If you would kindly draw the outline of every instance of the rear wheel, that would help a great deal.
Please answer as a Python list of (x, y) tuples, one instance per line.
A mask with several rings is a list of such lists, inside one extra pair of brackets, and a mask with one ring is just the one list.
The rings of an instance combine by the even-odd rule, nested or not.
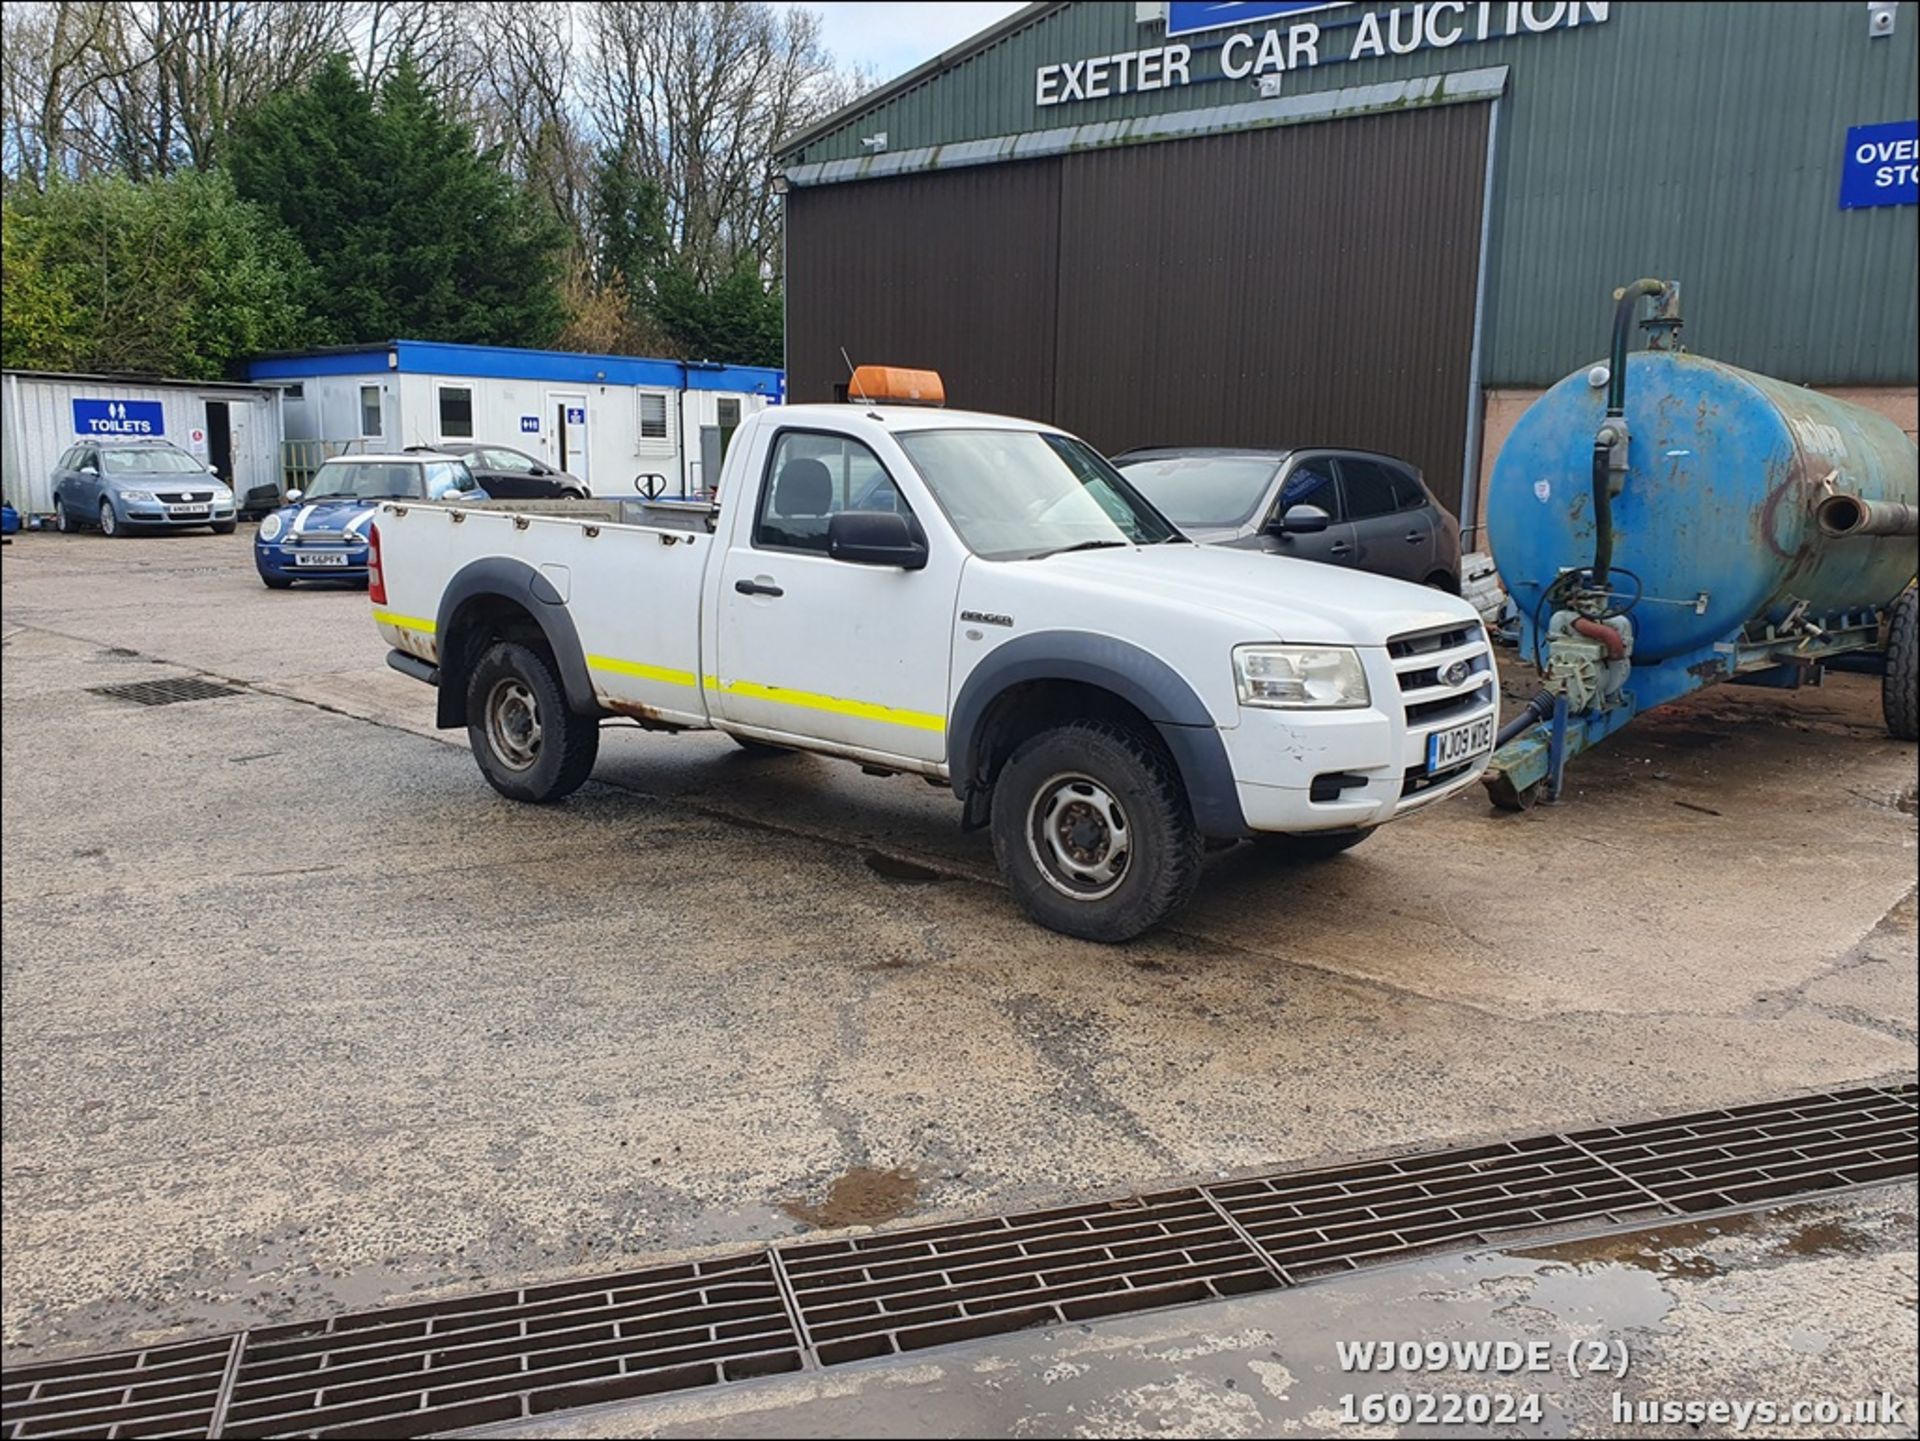
[(122, 538), (126, 533), (110, 500), (103, 499), (100, 503), (98, 516), (100, 531), (108, 538)]
[(1883, 712), (1889, 733), (1897, 739), (1909, 741), (1920, 740), (1920, 591), (1911, 586), (1895, 600), (1891, 610), (1883, 684)]
[(79, 528), (64, 502), (57, 495), (54, 500), (54, 525), (57, 532), (63, 534), (74, 534)]
[(472, 670), (467, 691), (469, 742), (484, 776), (501, 794), (523, 802), (546, 803), (566, 798), (588, 778), (598, 753), (598, 721), (572, 713), (550, 659), (532, 648), (511, 641), (491, 645)]
[(1373, 835), (1376, 828), (1368, 828), (1291, 834), (1269, 833), (1257, 834), (1254, 838), (1256, 845), (1263, 851), (1284, 859), (1307, 862), (1329, 859), (1356, 846)]
[(1066, 725), (1032, 737), (1016, 749), (997, 778), (992, 795), (992, 836), (998, 865), (1022, 907), (1040, 924), (1069, 935), (1106, 943), (1129, 940), (1164, 920), (1189, 899), (1200, 875), (1202, 845), (1176, 772), (1164, 754), (1139, 733), (1114, 724), (1091, 722)]

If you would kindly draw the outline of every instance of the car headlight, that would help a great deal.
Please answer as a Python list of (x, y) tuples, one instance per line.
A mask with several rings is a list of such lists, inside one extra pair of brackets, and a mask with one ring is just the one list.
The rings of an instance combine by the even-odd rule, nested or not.
[(1359, 655), (1350, 647), (1263, 644), (1236, 646), (1232, 655), (1239, 702), (1247, 706), (1294, 709), (1339, 709), (1367, 707), (1371, 697)]
[(258, 532), (258, 537), (263, 541), (271, 542), (279, 537), (284, 527), (285, 522), (281, 514), (277, 512), (268, 515), (261, 523)]
[(122, 501), (136, 503), (157, 503), (157, 496), (149, 490), (126, 487), (120, 487), (117, 492), (119, 497)]

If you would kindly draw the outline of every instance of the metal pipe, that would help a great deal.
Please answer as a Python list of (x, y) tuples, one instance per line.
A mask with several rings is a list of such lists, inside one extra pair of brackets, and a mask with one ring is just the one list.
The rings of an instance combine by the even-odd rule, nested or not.
[(1594, 515), (1595, 545), (1591, 582), (1594, 588), (1604, 591), (1608, 588), (1613, 546), (1613, 532), (1611, 510), (1610, 456), (1613, 447), (1608, 438), (1609, 432), (1604, 426), (1593, 450), (1591, 483)]
[(1815, 519), (1824, 535), (1836, 538), (1863, 536), (1908, 537), (1920, 536), (1920, 508), (1906, 502), (1893, 500), (1874, 500), (1847, 494), (1834, 494), (1824, 498), (1815, 508)]

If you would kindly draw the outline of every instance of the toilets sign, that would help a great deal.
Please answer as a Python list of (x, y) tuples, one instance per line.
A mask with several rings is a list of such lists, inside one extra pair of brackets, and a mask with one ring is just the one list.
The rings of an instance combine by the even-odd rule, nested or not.
[(1610, 0), (1432, 0), (1380, 10), (1342, 3), (1184, 3), (1168, 0), (1166, 44), (1038, 66), (1035, 84), (1035, 105), (1045, 107), (1184, 86), (1199, 80), (1259, 81), (1263, 97), (1287, 74), (1330, 65), (1598, 25), (1610, 19)]
[(164, 406), (159, 402), (86, 399), (73, 399), (72, 404), (75, 434), (85, 437), (114, 438), (148, 438), (165, 436)]

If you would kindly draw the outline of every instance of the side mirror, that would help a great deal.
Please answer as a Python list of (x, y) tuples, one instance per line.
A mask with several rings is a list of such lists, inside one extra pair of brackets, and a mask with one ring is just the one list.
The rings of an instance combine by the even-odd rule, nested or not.
[(1297, 503), (1286, 510), (1269, 528), (1275, 534), (1312, 534), (1324, 532), (1330, 524), (1330, 517), (1326, 511), (1315, 505), (1304, 503)]
[(302, 489), (297, 487), (287, 490), (285, 497), (285, 501), (290, 504), (298, 502), (304, 493)]
[(907, 570), (923, 569), (928, 563), (929, 551), (925, 540), (917, 534), (908, 517), (894, 512), (852, 511), (830, 516), (827, 533), (828, 553), (831, 558), (852, 563), (898, 567)]
[(84, 475), (97, 477), (100, 473), (99, 469), (95, 466), (90, 464), (81, 467), (79, 473)]

